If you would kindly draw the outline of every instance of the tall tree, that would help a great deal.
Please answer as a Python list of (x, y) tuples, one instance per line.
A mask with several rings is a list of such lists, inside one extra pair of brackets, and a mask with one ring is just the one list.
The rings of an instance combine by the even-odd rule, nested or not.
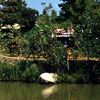
[(51, 36), (54, 31), (54, 29), (50, 26), (46, 25), (42, 25), (42, 26), (37, 24), (36, 25), (32, 31), (29, 31), (28, 38), (25, 40), (30, 39), (28, 40), (29, 42), (29, 46), (30, 48), (28, 52), (32, 53), (31, 54), (43, 56), (43, 58), (44, 58), (48, 59), (44, 62), (47, 64), (50, 64), (51, 66), (52, 67), (48, 70), (52, 69), (56, 69), (63, 70), (63, 68), (66, 68), (66, 50), (63, 46), (63, 44), (59, 41), (57, 41), (56, 37), (52, 38)]
[(74, 23), (78, 23), (79, 21), (78, 22), (78, 17), (82, 15), (85, 11), (86, 10), (92, 10), (92, 12), (96, 12), (100, 9), (97, 9), (100, 7), (100, 3), (97, 2), (99, 1), (93, 0), (61, 0), (64, 2), (60, 4), (59, 3), (59, 7), (61, 7), (61, 11), (60, 15), (63, 16), (64, 20), (67, 19), (71, 19)]
[(21, 0), (1, 0), (0, 3), (0, 8), (1, 6), (0, 11), (0, 21), (3, 25), (8, 24), (13, 25), (11, 24), (17, 23), (25, 27), (26, 30), (27, 28), (27, 30), (32, 28), (33, 27), (35, 22), (38, 15), (38, 11), (34, 10), (35, 9), (27, 8), (26, 5), (27, 5), (25, 1)]
[(100, 1), (96, 0), (61, 0), (64, 2), (58, 6), (62, 7), (61, 8), (60, 18), (61, 16), (64, 20), (65, 21), (71, 20), (75, 27), (74, 26), (75, 30), (75, 33), (73, 34), (74, 38), (72, 40), (73, 45), (74, 43), (76, 44), (71, 47), (74, 48), (73, 54), (74, 53), (75, 55), (76, 51), (77, 51), (83, 55), (84, 56), (89, 57), (87, 58), (92, 57), (100, 57), (100, 43), (99, 45), (100, 39), (98, 38), (100, 35), (100, 30), (99, 32), (100, 24)]
[[(41, 4), (43, 7), (43, 14), (42, 14), (38, 17), (38, 21), (37, 22), (41, 23), (39, 24), (43, 23), (41, 24), (46, 24), (50, 25), (55, 22), (56, 16), (57, 18), (57, 13), (56, 12), (53, 8), (52, 4), (51, 3), (47, 6), (46, 7), (45, 3), (41, 3)], [(48, 20), (49, 20), (49, 21), (48, 22)]]
[(80, 21), (82, 21), (82, 24), (77, 24), (75, 28), (76, 33), (75, 31), (74, 36), (74, 37), (72, 41), (74, 40), (75, 42), (75, 46), (71, 47), (75, 49), (74, 50), (73, 52), (76, 52), (77, 49), (79, 52), (79, 53), (83, 54), (81, 55), (89, 58), (90, 57), (100, 57), (100, 38), (99, 40), (100, 34), (100, 29), (99, 31), (100, 25), (100, 16), (96, 15), (96, 13), (94, 13), (91, 11), (85, 11), (83, 15), (80, 16)]

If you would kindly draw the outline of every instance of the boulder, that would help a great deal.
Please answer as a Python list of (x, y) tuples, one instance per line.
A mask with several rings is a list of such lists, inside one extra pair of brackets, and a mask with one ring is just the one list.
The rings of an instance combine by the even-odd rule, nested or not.
[(40, 76), (40, 82), (49, 83), (56, 83), (57, 81), (58, 75), (55, 73), (42, 73)]

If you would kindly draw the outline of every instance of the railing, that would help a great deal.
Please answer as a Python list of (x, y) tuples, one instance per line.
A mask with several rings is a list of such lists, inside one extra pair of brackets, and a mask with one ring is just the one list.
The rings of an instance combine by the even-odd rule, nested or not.
[(56, 38), (63, 37), (71, 37), (73, 33), (66, 33), (58, 34), (60, 33), (56, 33), (51, 35), (53, 36), (51, 37), (58, 37)]
[(56, 37), (70, 37), (72, 36), (68, 34), (64, 35), (62, 34), (60, 35), (56, 35)]
[[(45, 61), (49, 59), (44, 58), (41, 56), (37, 57), (39, 56), (32, 57), (35, 55), (31, 55), (33, 56), (28, 58), (22, 56), (20, 57), (21, 56), (13, 57), (15, 56), (12, 57), (8, 55), (4, 55), (0, 54), (0, 59), (4, 58), (7, 59), (11, 59), (20, 61), (21, 60), (27, 60), (31, 61), (36, 60), (43, 60), (41, 61), (45, 60)], [(100, 58), (93, 57), (87, 58), (89, 57), (75, 57), (77, 58), (73, 57), (75, 56), (69, 55), (69, 60), (75, 61), (76, 60), (83, 60), (88, 61), (86, 60), (95, 61), (100, 61)]]

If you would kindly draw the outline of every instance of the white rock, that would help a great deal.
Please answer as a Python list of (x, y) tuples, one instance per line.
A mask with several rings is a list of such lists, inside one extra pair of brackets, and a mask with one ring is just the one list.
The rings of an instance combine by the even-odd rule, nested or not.
[(57, 81), (57, 79), (58, 75), (54, 73), (42, 73), (40, 76), (40, 78), (46, 82), (56, 83)]

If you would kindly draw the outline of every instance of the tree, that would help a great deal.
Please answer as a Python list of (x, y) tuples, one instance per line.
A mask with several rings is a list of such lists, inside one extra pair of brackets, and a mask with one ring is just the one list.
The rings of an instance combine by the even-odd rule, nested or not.
[(100, 3), (98, 1), (94, 0), (61, 0), (64, 2), (60, 4), (59, 5), (60, 9), (61, 7), (61, 11), (60, 16), (63, 16), (64, 21), (65, 20), (70, 19), (70, 20), (74, 22), (72, 23), (80, 23), (78, 18), (79, 18), (80, 15), (81, 17), (82, 13), (83, 15), (86, 10), (91, 10), (93, 12), (98, 12), (99, 11)]
[(35, 9), (28, 8), (26, 7), (27, 3), (26, 5), (25, 1), (21, 0), (1, 0), (0, 3), (0, 8), (1, 6), (0, 11), (0, 23), (2, 23), (4, 25), (8, 24), (12, 25), (16, 23), (20, 24), (21, 26), (25, 27), (26, 31), (27, 30), (31, 29), (34, 25), (37, 17), (38, 17), (38, 11), (34, 10)]
[(57, 12), (53, 9), (51, 12), (51, 19), (52, 23), (56, 23), (56, 20), (55, 20), (57, 17)]
[(81, 55), (89, 58), (90, 57), (99, 57), (100, 55), (96, 55), (98, 54), (97, 53), (99, 54), (100, 52), (99, 48), (100, 48), (99, 42), (100, 42), (99, 38), (98, 38), (100, 35), (99, 36), (100, 30), (99, 32), (100, 23), (99, 25), (100, 21), (100, 12), (99, 14), (100, 6), (100, 2), (99, 2), (96, 0), (61, 0), (64, 2), (58, 6), (62, 7), (61, 8), (61, 12), (60, 16), (65, 20), (62, 21), (71, 20), (72, 22), (72, 24), (74, 24), (75, 33), (74, 34), (72, 40), (71, 40), (74, 45), (72, 45), (72, 49), (73, 47), (74, 49), (73, 53), (75, 54), (77, 51), (80, 55), (81, 52)]
[[(43, 14), (42, 14), (38, 17), (37, 22), (39, 22), (41, 24), (45, 24), (50, 25), (55, 23), (55, 18), (56, 20), (57, 15), (56, 11), (53, 9), (53, 7), (51, 3), (47, 6), (43, 6), (46, 4), (44, 3), (42, 4), (43, 8)], [(48, 20), (49, 18), (49, 22)]]
[(75, 41), (75, 48), (74, 46), (71, 48), (74, 48), (74, 51), (78, 50), (80, 54), (81, 52), (82, 56), (89, 57), (87, 58), (92, 57), (100, 57), (100, 38), (99, 40), (100, 34), (100, 29), (99, 31), (100, 25), (100, 16), (95, 13), (94, 13), (91, 11), (85, 11), (84, 14), (79, 17), (80, 21), (82, 21), (82, 24), (77, 24), (75, 29), (76, 33), (75, 32), (74, 37), (72, 41)]
[(45, 2), (41, 2), (41, 4), (43, 7), (44, 10), (46, 3)]
[(45, 65), (46, 63), (48, 68), (48, 65), (50, 65), (50, 69), (47, 70), (56, 69), (56, 72), (59, 68), (60, 72), (62, 69), (64, 72), (63, 68), (67, 66), (66, 63), (66, 50), (63, 46), (63, 45), (59, 40), (58, 42), (56, 38), (57, 37), (53, 38), (51, 36), (54, 31), (55, 30), (51, 27), (47, 25), (40, 25), (36, 24), (36, 25), (28, 34), (27, 32), (28, 37), (30, 54), (41, 56), (46, 59), (48, 60), (45, 61)]

